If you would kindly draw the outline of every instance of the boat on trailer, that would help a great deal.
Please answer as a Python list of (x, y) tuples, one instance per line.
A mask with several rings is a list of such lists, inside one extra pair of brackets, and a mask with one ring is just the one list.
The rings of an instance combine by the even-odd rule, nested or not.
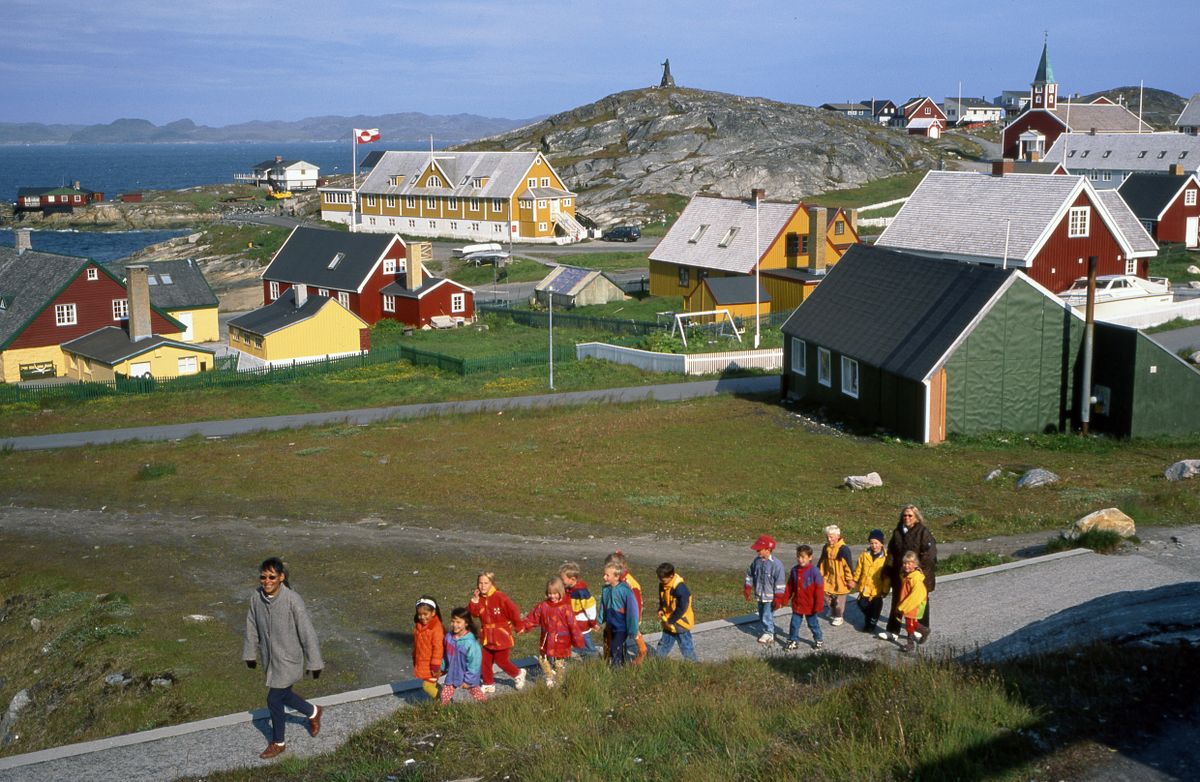
[[(1097, 317), (1112, 317), (1154, 309), (1161, 306), (1175, 304), (1168, 278), (1160, 277), (1143, 278), (1132, 275), (1103, 275), (1096, 278), (1095, 311)], [(1086, 309), (1088, 280), (1084, 277), (1078, 279), (1066, 290), (1059, 294), (1059, 298), (1072, 307), (1081, 311)]]

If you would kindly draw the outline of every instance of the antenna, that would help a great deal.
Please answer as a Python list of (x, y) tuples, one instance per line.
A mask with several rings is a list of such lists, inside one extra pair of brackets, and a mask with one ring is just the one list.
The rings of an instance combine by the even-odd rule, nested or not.
[(1138, 132), (1141, 133), (1143, 123), (1142, 119), (1143, 111), (1144, 85), (1144, 79), (1140, 81), (1139, 92), (1139, 108), (1138, 117), (1139, 121)]

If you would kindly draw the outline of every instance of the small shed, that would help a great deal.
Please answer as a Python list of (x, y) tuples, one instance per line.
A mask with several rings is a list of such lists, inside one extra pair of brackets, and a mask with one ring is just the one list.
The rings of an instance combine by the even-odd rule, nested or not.
[(566, 309), (624, 300), (628, 298), (617, 282), (602, 271), (566, 265), (560, 265), (551, 270), (535, 287), (534, 296), (537, 302), (546, 307), (552, 299), (554, 306)]
[(270, 364), (283, 364), (351, 355), (370, 349), (369, 325), (335, 300), (322, 295), (309, 295), (305, 284), (296, 284), (270, 304), (229, 320), (229, 345)]
[(118, 326), (108, 326), (61, 345), (66, 361), (66, 376), (81, 381), (112, 381), (118, 376), (137, 377), (170, 378), (207, 371), (214, 366), (214, 351), (154, 334), (142, 339), (132, 339), (126, 330)]
[[(685, 310), (693, 312), (722, 309), (729, 311), (730, 315), (736, 318), (754, 318), (756, 313), (762, 317), (771, 313), (771, 296), (765, 287), (758, 284), (753, 276), (739, 275), (726, 277), (706, 277), (690, 296), (685, 297)], [(756, 288), (758, 292), (757, 301), (755, 294)]]

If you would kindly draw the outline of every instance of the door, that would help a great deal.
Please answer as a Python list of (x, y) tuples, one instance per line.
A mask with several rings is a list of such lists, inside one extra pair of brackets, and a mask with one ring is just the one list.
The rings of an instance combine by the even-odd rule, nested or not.
[(927, 412), (929, 432), (929, 439), (927, 444), (932, 445), (945, 441), (946, 409), (946, 372), (944, 366), (930, 378), (928, 392), (929, 408)]
[(1185, 246), (1190, 247), (1196, 247), (1200, 242), (1200, 216), (1192, 216), (1186, 218)]
[(193, 314), (189, 312), (179, 313), (175, 316), (179, 321), (185, 325), (185, 330), (181, 339), (186, 342), (192, 342), (194, 337), (193, 322)]
[(151, 366), (150, 362), (137, 362), (130, 365), (130, 376), (139, 378), (142, 377), (151, 377)]

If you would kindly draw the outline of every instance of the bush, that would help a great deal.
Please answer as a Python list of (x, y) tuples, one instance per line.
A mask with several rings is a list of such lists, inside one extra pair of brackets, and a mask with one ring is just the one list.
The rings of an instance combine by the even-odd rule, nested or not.
[(1047, 542), (1045, 549), (1046, 553), (1052, 553), (1079, 548), (1087, 548), (1101, 554), (1111, 554), (1118, 550), (1126, 540), (1133, 543), (1141, 543), (1135, 535), (1127, 539), (1112, 531), (1098, 530), (1090, 530), (1074, 540), (1061, 536), (1054, 538)]
[(950, 556), (938, 562), (936, 570), (939, 575), (946, 575), (1004, 564), (1013, 560), (1009, 557), (989, 552), (981, 552), (979, 553), (961, 553)]
[(167, 463), (157, 464), (149, 463), (144, 465), (138, 470), (137, 477), (138, 480), (153, 480), (174, 475), (178, 472), (175, 465), (171, 463)]
[(641, 339), (638, 346), (641, 349), (649, 351), (667, 353), (684, 353), (684, 346), (682, 340), (678, 337), (666, 332), (656, 332), (648, 335)]

